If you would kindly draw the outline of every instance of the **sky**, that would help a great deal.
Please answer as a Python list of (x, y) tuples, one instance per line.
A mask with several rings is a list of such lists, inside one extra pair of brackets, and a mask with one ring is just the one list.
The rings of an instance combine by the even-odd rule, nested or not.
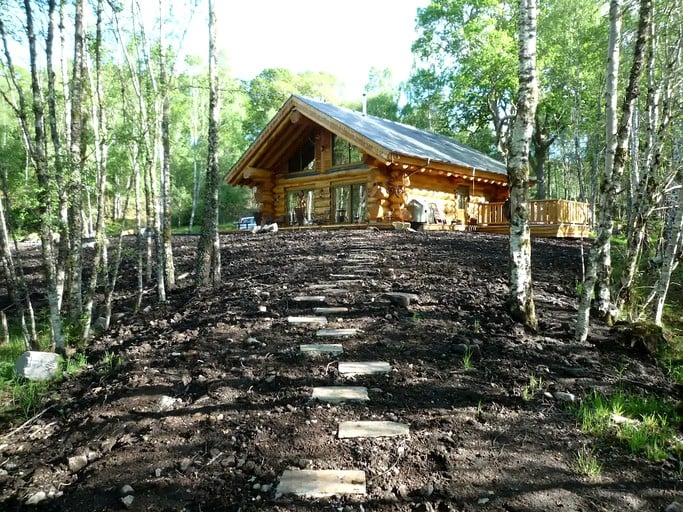
[(413, 63), (410, 47), (416, 37), (415, 24), (417, 9), (429, 4), (429, 0), (250, 0), (244, 1), (218, 0), (218, 47), (226, 52), (233, 76), (248, 81), (264, 69), (272, 67), (286, 68), (294, 72), (330, 72), (344, 84), (342, 95), (344, 100), (360, 99), (371, 67), (390, 68), (396, 84), (407, 79)]

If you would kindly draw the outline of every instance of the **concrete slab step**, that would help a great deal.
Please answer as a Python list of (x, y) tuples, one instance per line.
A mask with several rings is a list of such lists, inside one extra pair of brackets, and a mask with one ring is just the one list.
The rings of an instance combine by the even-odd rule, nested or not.
[(360, 274), (331, 274), (328, 276), (332, 279), (342, 280), (351, 279), (358, 279), (362, 277)]
[(339, 355), (343, 353), (343, 346), (340, 344), (301, 344), (300, 347), (300, 352), (305, 355), (315, 356), (330, 355)]
[(323, 295), (303, 295), (299, 296), (296, 296), (291, 299), (292, 301), (297, 302), (325, 302), (325, 296)]
[(323, 316), (287, 316), (287, 322), (291, 324), (308, 324), (327, 325), (327, 318)]
[(358, 333), (358, 329), (352, 328), (340, 328), (338, 329), (319, 329), (316, 333), (316, 337), (347, 337), (354, 336)]
[(387, 362), (372, 361), (370, 362), (339, 362), (338, 367), (339, 373), (345, 375), (374, 374), (388, 373), (391, 369), (391, 365)]
[(369, 400), (368, 391), (366, 387), (354, 386), (324, 386), (320, 387), (314, 387), (310, 398), (329, 403), (338, 403), (348, 401), (365, 401)]
[(356, 494), (366, 494), (366, 481), (364, 472), (355, 470), (285, 470), (280, 477), (276, 490), (276, 497), (289, 494), (313, 498), (327, 497), (333, 495)]
[(349, 421), (345, 422), (341, 422), (338, 427), (338, 438), (367, 438), (382, 437), (409, 436), (409, 425), (407, 424), (389, 421)]
[(349, 311), (348, 307), (315, 307), (313, 310), (314, 314), (324, 315), (327, 314), (336, 314), (345, 313)]

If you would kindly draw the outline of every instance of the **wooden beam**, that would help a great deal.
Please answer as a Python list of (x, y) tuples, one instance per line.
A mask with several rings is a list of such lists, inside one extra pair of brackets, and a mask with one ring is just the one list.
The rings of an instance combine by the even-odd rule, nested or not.
[(264, 181), (269, 179), (274, 175), (273, 171), (268, 170), (249, 166), (244, 169), (243, 175), (244, 179), (250, 179), (256, 181)]

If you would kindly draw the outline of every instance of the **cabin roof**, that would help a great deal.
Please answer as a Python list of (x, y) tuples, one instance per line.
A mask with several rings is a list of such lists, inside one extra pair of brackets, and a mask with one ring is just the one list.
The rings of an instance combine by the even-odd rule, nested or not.
[(332, 118), (393, 153), (406, 155), (412, 157), (493, 172), (507, 176), (507, 170), (505, 164), (486, 155), (449, 137), (426, 131), (404, 124), (369, 115), (346, 108), (312, 100), (301, 96), (295, 96), (300, 100)]
[[(314, 100), (297, 95), (292, 95), (227, 174), (225, 180), (232, 185), (249, 183), (247, 168), (270, 169), (277, 164), (276, 158), (282, 158), (284, 149), (296, 139), (311, 133), (316, 126), (320, 126), (349, 141), (366, 154), (380, 161), (395, 164), (409, 164), (429, 168), (459, 168), (461, 172), (476, 171), (507, 179), (507, 170), (505, 164), (451, 138), (419, 129), (400, 123), (361, 113), (350, 109)], [(304, 122), (294, 122), (291, 117), (296, 111), (304, 117)]]

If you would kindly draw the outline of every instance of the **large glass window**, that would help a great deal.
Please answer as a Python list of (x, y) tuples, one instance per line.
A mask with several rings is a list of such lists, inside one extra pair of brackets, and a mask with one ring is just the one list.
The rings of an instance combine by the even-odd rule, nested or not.
[(467, 203), (467, 199), (469, 195), (469, 187), (465, 186), (460, 186), (456, 191), (456, 208), (460, 210), (465, 210)]
[(307, 140), (288, 161), (288, 172), (296, 172), (315, 169), (315, 145), (313, 141)]
[(313, 190), (293, 190), (287, 192), (287, 201), (288, 223), (290, 225), (305, 225), (311, 223), (312, 216), (314, 209), (314, 195)]
[(367, 192), (366, 185), (364, 184), (342, 185), (331, 188), (334, 207), (334, 219), (336, 223), (358, 223), (367, 221)]
[(332, 164), (333, 166), (358, 163), (361, 163), (363, 156), (359, 149), (345, 140), (333, 134), (333, 147)]

